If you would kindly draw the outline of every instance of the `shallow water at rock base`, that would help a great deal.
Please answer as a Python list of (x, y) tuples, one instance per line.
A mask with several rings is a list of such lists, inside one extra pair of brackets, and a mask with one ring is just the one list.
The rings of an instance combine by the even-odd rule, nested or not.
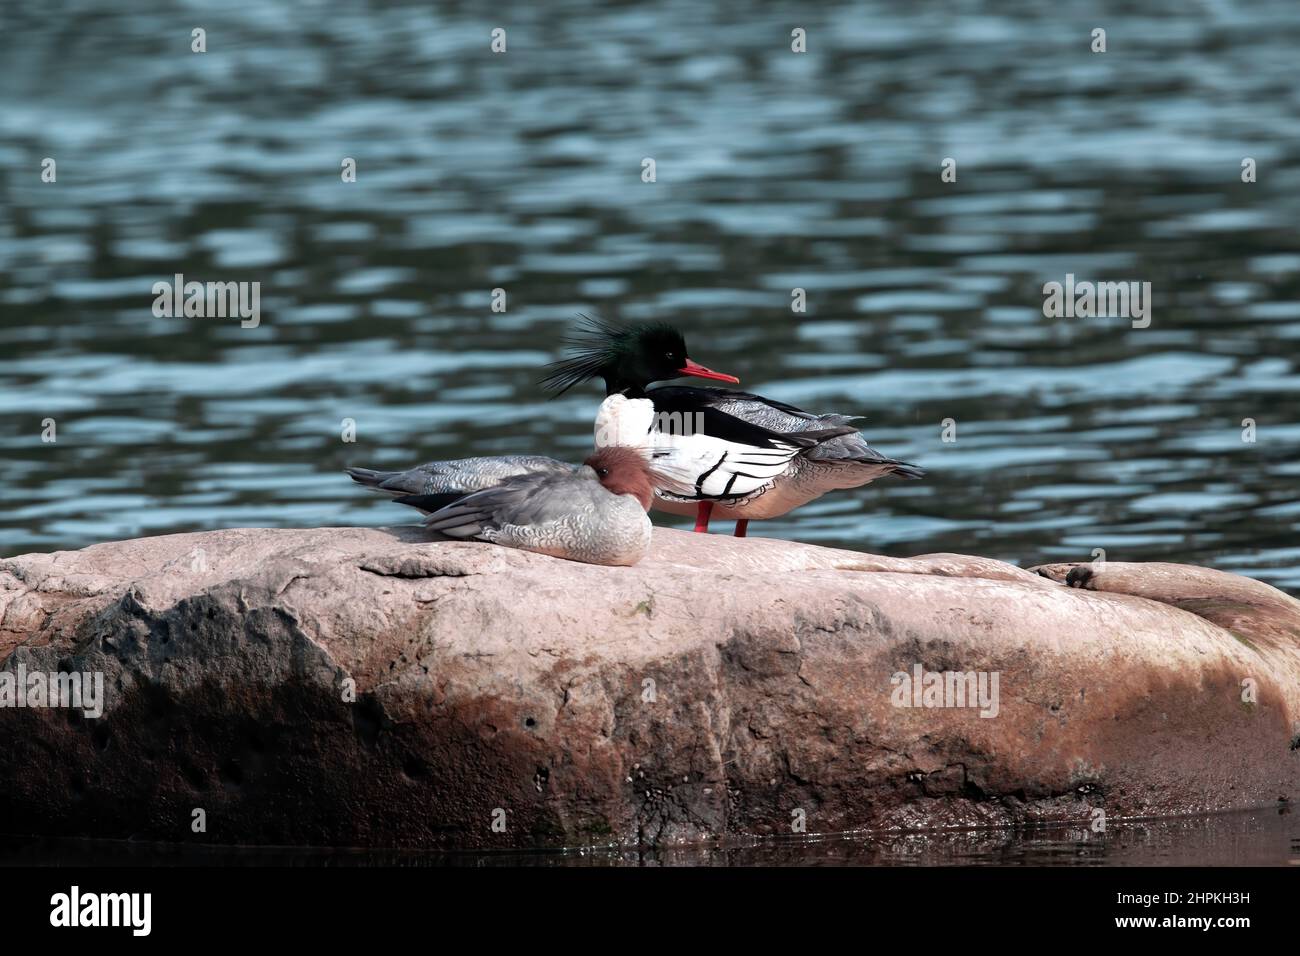
[(935, 832), (867, 833), (741, 840), (729, 847), (699, 846), (652, 848), (600, 847), (551, 851), (454, 853), (390, 849), (247, 847), (7, 836), (0, 838), (0, 865), (99, 866), (336, 866), (458, 867), (729, 866), (1046, 866), (1050, 867), (1251, 866), (1300, 866), (1300, 817), (1284, 807), (1169, 819), (1111, 822), (1101, 834), (1084, 825)]

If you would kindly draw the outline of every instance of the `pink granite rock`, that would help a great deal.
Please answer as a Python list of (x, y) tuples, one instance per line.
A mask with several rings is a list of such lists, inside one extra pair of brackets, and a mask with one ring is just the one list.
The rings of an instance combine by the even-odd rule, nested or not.
[[(418, 529), (245, 529), (141, 539), (0, 561), (0, 668), (103, 673), (107, 693), (102, 717), (45, 708), (0, 708), (0, 812), (12, 831), (228, 843), (506, 847), (690, 841), (760, 834), (1075, 821), (1252, 807), (1295, 797), (1300, 779), (1300, 602), (1258, 582), (1206, 569), (1164, 564), (1057, 565), (1029, 571), (975, 556), (934, 555), (902, 560), (767, 539), (695, 535), (656, 527), (652, 552), (635, 567), (596, 567), (475, 543), (429, 542)], [(919, 673), (966, 673), (990, 695), (982, 706), (940, 706), (906, 683)], [(207, 830), (193, 832), (201, 808)]]

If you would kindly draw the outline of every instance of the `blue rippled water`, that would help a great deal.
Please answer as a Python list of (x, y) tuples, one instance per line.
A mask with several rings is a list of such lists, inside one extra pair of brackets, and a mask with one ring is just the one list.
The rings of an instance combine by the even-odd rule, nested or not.
[[(1300, 591), (1300, 87), (1294, 82), (1300, 12), (1290, 0), (1143, 3), (1078, 13), (1044, 1), (826, 5), (809, 12), (720, 3), (494, 5), (317, 2), (123, 5), (57, 0), (8, 15), (0, 46), (0, 442), (5, 464), (0, 554), (80, 546), (101, 540), (198, 528), (392, 523), (409, 520), (398, 508), (354, 489), (339, 471), (346, 464), (402, 466), (430, 458), (529, 451), (580, 459), (600, 392), (596, 388), (547, 402), (534, 383), (579, 311), (615, 320), (670, 319), (687, 331), (692, 355), (774, 398), (862, 416), (877, 447), (928, 468), (930, 478), (834, 495), (753, 532), (901, 555), (953, 549), (1026, 563), (1107, 557), (1204, 562)], [(1136, 330), (1124, 319), (1044, 318), (1042, 285), (1065, 277), (1152, 282), (1152, 325)], [(179, 272), (192, 279), (261, 282), (263, 322), (154, 317), (152, 285)], [(489, 51), (490, 30), (508, 28), (508, 53)], [(807, 29), (808, 53), (790, 52), (791, 28)], [(190, 52), (193, 27), (207, 29), (208, 53)], [(1089, 51), (1095, 26), (1108, 29), (1107, 53)], [(940, 162), (958, 159), (958, 182), (940, 182)], [(1241, 182), (1242, 157), (1258, 161), (1258, 182)], [(790, 312), (793, 287), (807, 290), (807, 313)], [(42, 158), (57, 159), (57, 183), (41, 182)], [(340, 181), (342, 158), (357, 160), (357, 182)], [(642, 158), (656, 159), (657, 183), (641, 182)], [(343, 418), (357, 422), (356, 444), (339, 440)], [(489, 308), (495, 287), (508, 290), (506, 313)], [(41, 441), (44, 419), (57, 421), (57, 443)], [(957, 441), (943, 442), (943, 420), (955, 420)]]

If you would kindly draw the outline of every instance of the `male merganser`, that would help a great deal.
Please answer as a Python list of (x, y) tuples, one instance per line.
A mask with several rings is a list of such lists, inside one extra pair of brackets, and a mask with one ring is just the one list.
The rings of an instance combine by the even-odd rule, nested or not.
[(652, 526), (647, 514), (653, 498), (654, 481), (644, 454), (629, 447), (608, 447), (597, 450), (578, 467), (540, 456), (513, 456), (427, 463), (405, 472), (378, 472), (367, 469), (347, 469), (354, 481), (397, 494), (395, 502), (409, 505), (429, 514), (422, 524), (449, 537), (479, 540), (591, 564), (623, 566), (635, 564), (649, 548)]
[(745, 391), (677, 386), (647, 387), (650, 383), (688, 375), (738, 382), (734, 377), (714, 372), (687, 359), (684, 338), (677, 329), (662, 323), (619, 327), (589, 320), (581, 338), (570, 341), (574, 354), (550, 366), (555, 370), (541, 383), (559, 393), (592, 378), (604, 379), (607, 397), (597, 417), (597, 443), (631, 443), (645, 422), (650, 422), (648, 435), (640, 441), (653, 451), (661, 482), (656, 488), (655, 507), (676, 514), (696, 514), (695, 531), (706, 531), (711, 516), (737, 521), (735, 535), (745, 536), (749, 520), (778, 517), (832, 490), (860, 487), (887, 473), (915, 479), (924, 476), (922, 468), (881, 455), (869, 446), (848, 415), (813, 413)]

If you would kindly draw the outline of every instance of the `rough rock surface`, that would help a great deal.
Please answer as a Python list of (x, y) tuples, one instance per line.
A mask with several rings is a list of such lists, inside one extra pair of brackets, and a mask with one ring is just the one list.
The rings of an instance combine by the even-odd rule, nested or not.
[[(802, 819), (810, 832), (1071, 820), (1200, 812), (1270, 804), (1295, 797), (1300, 781), (1300, 602), (1258, 582), (1208, 569), (1162, 564), (1055, 565), (1029, 571), (988, 559), (945, 554), (902, 560), (765, 539), (696, 535), (658, 528), (650, 555), (634, 568), (593, 567), (474, 543), (430, 542), (419, 529), (245, 529), (141, 539), (0, 561), (0, 669), (103, 671), (108, 709), (96, 720), (65, 710), (0, 708), (0, 816), (9, 831), (226, 843), (506, 847), (685, 841), (788, 832)], [(998, 672), (999, 713), (988, 719), (972, 707), (898, 708), (892, 676), (920, 665), (927, 671)], [(203, 809), (207, 831), (194, 833), (195, 809)]]

